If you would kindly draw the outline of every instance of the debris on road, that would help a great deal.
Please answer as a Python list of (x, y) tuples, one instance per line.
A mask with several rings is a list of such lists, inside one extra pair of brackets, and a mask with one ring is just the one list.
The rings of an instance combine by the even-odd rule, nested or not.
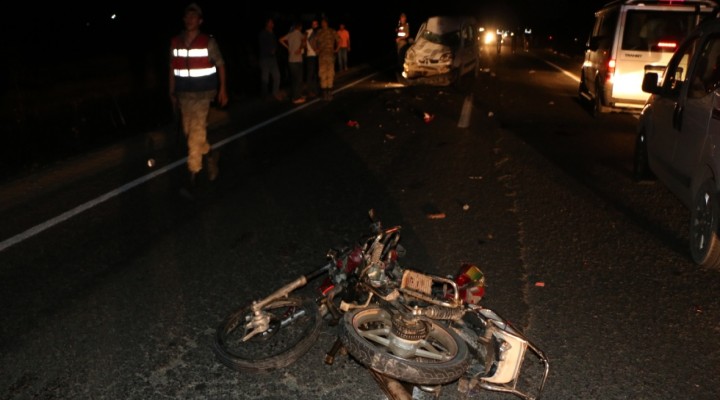
[(427, 214), (428, 219), (442, 219), (446, 218), (446, 214), (441, 212), (437, 212), (439, 213), (431, 213)]

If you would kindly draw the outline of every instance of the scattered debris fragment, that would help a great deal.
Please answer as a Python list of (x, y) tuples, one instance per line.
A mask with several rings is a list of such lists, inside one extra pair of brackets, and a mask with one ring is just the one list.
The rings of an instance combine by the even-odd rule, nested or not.
[(469, 204), (464, 204), (462, 207), (464, 211), (468, 211), (470, 207)]
[(492, 118), (494, 115), (495, 114), (491, 111), (487, 113), (488, 117)]
[(505, 157), (495, 163), (495, 166), (498, 167), (502, 165), (508, 161), (509, 161), (509, 157)]
[(359, 129), (359, 123), (357, 121), (353, 120), (349, 120), (347, 123), (347, 126), (357, 128), (355, 129)]
[(427, 214), (428, 219), (444, 219), (446, 216), (446, 214), (441, 212), (437, 213), (431, 213)]
[(543, 287), (546, 285), (544, 284), (546, 283), (539, 281), (535, 283), (535, 286), (538, 287)]
[(151, 158), (147, 160), (147, 166), (150, 168), (154, 167), (155, 163), (155, 160), (152, 158)]
[(432, 121), (435, 117), (434, 115), (426, 112), (424, 112), (423, 115), (423, 119), (425, 123), (428, 123)]
[(395, 135), (388, 133), (386, 134), (385, 135), (386, 139), (390, 140), (394, 140), (396, 137)]
[(474, 180), (481, 180), (484, 178), (481, 176), (469, 176), (469, 179)]

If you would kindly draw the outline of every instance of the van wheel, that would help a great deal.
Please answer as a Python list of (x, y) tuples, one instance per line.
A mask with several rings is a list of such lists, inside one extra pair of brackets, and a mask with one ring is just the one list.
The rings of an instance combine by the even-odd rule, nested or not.
[(720, 240), (718, 237), (718, 220), (720, 216), (720, 208), (718, 204), (718, 194), (713, 180), (709, 179), (704, 182), (698, 189), (693, 200), (693, 207), (691, 211), (690, 232), (689, 242), (692, 257), (695, 263), (703, 267), (720, 268)]
[(598, 117), (605, 113), (610, 112), (610, 108), (603, 105), (603, 98), (602, 85), (598, 82), (596, 86), (595, 94), (593, 100), (593, 109), (592, 109), (594, 117)]
[[(590, 94), (589, 93), (586, 83), (581, 77), (581, 81), (578, 88), (578, 95), (579, 99), (581, 102), (585, 102), (586, 98), (586, 94)], [(582, 72), (581, 75), (582, 77)]]
[(650, 169), (648, 161), (647, 138), (644, 129), (639, 132), (637, 136), (635, 145), (633, 163), (633, 177), (636, 182), (654, 180), (655, 176)]

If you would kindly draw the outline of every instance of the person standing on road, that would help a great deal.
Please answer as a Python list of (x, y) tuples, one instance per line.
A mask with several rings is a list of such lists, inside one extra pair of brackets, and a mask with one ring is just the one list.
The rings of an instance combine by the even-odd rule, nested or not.
[(203, 21), (202, 10), (195, 2), (185, 8), (183, 19), (185, 30), (171, 39), (169, 78), (169, 93), (172, 104), (180, 112), (184, 134), (187, 140), (188, 153), (187, 166), (190, 173), (190, 185), (195, 186), (196, 177), (203, 167), (203, 157), (208, 154), (207, 178), (212, 182), (218, 174), (217, 162), (219, 154), (216, 150), (211, 153), (211, 148), (207, 140), (207, 125), (211, 102), (217, 97), (218, 104), (223, 107), (228, 103), (226, 88), (226, 80), (225, 63), (215, 38), (205, 33), (201, 32), (200, 28)]
[(280, 38), (280, 42), (288, 51), (288, 66), (290, 75), (291, 95), (292, 104), (302, 104), (307, 100), (302, 96), (303, 74), (303, 56), (306, 43), (306, 38), (302, 30), (302, 26), (298, 21), (288, 34)]
[(348, 54), (350, 50), (350, 34), (345, 25), (341, 23), (337, 31), (338, 37), (338, 71), (340, 72), (347, 71), (348, 67)]
[(318, 20), (314, 19), (311, 23), (311, 27), (306, 30), (306, 41), (305, 66), (306, 77), (305, 81), (307, 93), (311, 97), (316, 97), (318, 90), (318, 61), (317, 54), (312, 44), (315, 34), (318, 30), (319, 26)]
[[(283, 99), (280, 93), (280, 71), (278, 63), (276, 51), (278, 42), (274, 33), (274, 21), (271, 17), (265, 21), (265, 25), (258, 35), (259, 55), (259, 64), (261, 72), (261, 94), (265, 100), (271, 95), (275, 99), (279, 101)], [(270, 85), (272, 85), (272, 89), (270, 91)]]
[(332, 92), (334, 84), (335, 68), (335, 55), (338, 50), (338, 36), (336, 30), (330, 27), (326, 18), (321, 19), (321, 28), (315, 36), (315, 39), (312, 45), (318, 55), (320, 86), (324, 100), (328, 101), (332, 100)]
[(397, 66), (399, 71), (402, 72), (405, 55), (410, 42), (410, 29), (409, 24), (407, 21), (407, 17), (405, 13), (401, 13), (399, 18), (398, 25), (396, 29), (396, 38), (395, 36), (397, 55)]

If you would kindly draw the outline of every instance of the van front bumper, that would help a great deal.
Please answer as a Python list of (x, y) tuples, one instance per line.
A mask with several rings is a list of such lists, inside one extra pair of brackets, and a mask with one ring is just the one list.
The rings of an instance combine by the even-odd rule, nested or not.
[(403, 76), (408, 83), (442, 86), (447, 86), (455, 82), (457, 78), (457, 69), (446, 66), (419, 66), (404, 64)]

